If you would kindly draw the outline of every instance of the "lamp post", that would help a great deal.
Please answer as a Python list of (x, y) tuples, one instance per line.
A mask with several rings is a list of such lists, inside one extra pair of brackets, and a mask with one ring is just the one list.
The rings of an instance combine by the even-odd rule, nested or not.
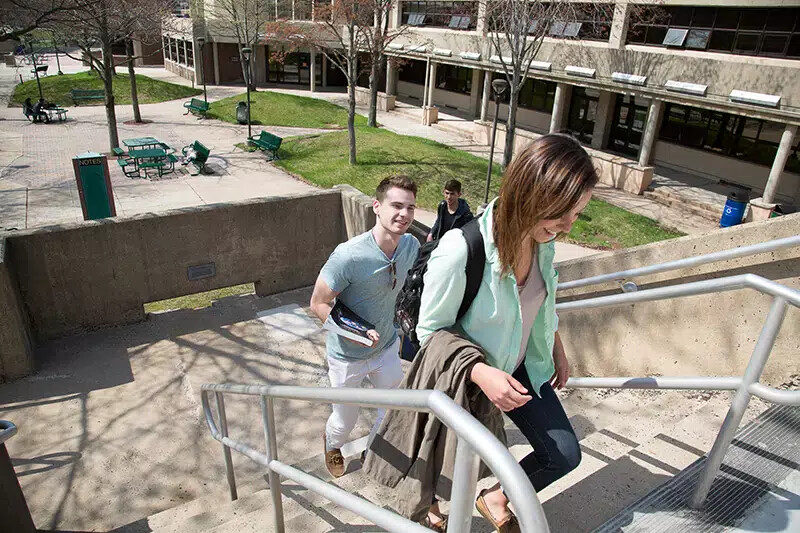
[(57, 46), (55, 39), (55, 33), (51, 31), (51, 38), (56, 58), (58, 71), (57, 72), (58, 75), (63, 75), (63, 73), (61, 69), (60, 64), (59, 56)]
[(247, 98), (247, 116), (248, 134), (248, 138), (252, 136), (251, 129), (250, 106), (250, 59), (251, 49), (247, 47), (242, 48), (242, 55), (244, 59), (245, 63), (245, 78)]
[(494, 116), (490, 147), (489, 161), (486, 182), (484, 202), (484, 206), (488, 204), (489, 193), (492, 171), (495, 142), (499, 113), (500, 100), (505, 93), (508, 87), (508, 82), (503, 79), (492, 80), (491, 87), (494, 94), (496, 104), (496, 108)]
[(43, 94), (37, 68), (36, 58), (32, 42), (28, 40), (28, 45), (30, 49), (31, 57), (33, 68), (34, 73), (40, 98), (43, 99)]
[(196, 41), (198, 45), (199, 61), (195, 61), (195, 68), (197, 71), (197, 65), (199, 62), (203, 86), (204, 101), (207, 102), (207, 94), (205, 76), (205, 67), (203, 59), (203, 46), (206, 40), (202, 37), (197, 37)]

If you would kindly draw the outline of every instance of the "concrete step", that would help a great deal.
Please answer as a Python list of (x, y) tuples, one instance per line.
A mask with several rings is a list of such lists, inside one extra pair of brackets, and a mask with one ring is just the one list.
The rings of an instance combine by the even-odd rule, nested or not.
[(683, 198), (667, 191), (661, 189), (657, 189), (652, 191), (644, 191), (643, 196), (664, 205), (676, 208), (715, 222), (719, 220), (722, 214), (722, 209), (706, 204)]

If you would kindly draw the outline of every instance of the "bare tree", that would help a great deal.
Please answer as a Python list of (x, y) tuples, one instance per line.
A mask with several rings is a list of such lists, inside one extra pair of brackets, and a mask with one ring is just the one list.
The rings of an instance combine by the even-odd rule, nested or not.
[(390, 16), (396, 4), (396, 0), (365, 0), (366, 7), (372, 12), (373, 23), (371, 28), (362, 28), (363, 38), (370, 60), (368, 126), (377, 128), (377, 102), (379, 78), (386, 51), (390, 43), (408, 31), (408, 25), (402, 25), (396, 28), (390, 27)]
[(81, 9), (94, 4), (96, 0), (3, 0), (0, 4), (0, 42), (10, 40), (19, 40), (26, 34), (40, 27), (44, 27), (51, 23), (59, 17), (74, 9)]
[[(92, 68), (96, 71), (104, 86), (106, 115), (109, 134), (109, 144), (111, 151), (119, 145), (113, 88), (115, 75), (112, 47), (115, 43), (128, 41), (145, 24), (160, 24), (157, 7), (168, 5), (166, 0), (97, 0), (89, 4), (63, 12), (47, 25), (58, 35), (61, 42), (74, 41), (83, 53), (82, 59), (87, 60)], [(94, 52), (99, 45), (101, 52), (100, 58)], [(64, 49), (64, 53), (71, 56), (69, 51)]]
[(362, 71), (359, 67), (359, 55), (362, 50), (367, 50), (367, 34), (373, 30), (374, 16), (371, 4), (375, 0), (337, 0), (330, 4), (316, 4), (314, 8), (314, 23), (291, 23), (279, 20), (267, 25), (267, 34), (270, 39), (286, 43), (291, 47), (313, 47), (321, 51), (330, 62), (344, 74), (348, 88), (348, 123), (349, 145), (349, 163), (354, 166), (357, 162), (355, 129), (356, 89), (359, 76)]
[(526, 80), (526, 76), (543, 43), (545, 36), (554, 28), (565, 28), (571, 19), (572, 8), (567, 0), (554, 0), (545, 2), (536, 0), (483, 0), (485, 8), (488, 40), (493, 54), (498, 56), (506, 79), (509, 85), (507, 91), (509, 108), (506, 123), (506, 134), (503, 161), (503, 166), (507, 166), (512, 159), (519, 93)]
[(262, 40), (265, 22), (275, 19), (277, 5), (275, 1), (261, 0), (216, 0), (205, 7), (206, 21), (222, 34), (235, 38), (238, 45), (240, 63), (242, 67), (243, 78), (247, 84), (249, 80), (250, 90), (256, 90), (253, 66), (255, 62), (250, 62), (250, 72), (245, 72), (245, 63), (242, 48), (249, 48), (255, 51), (255, 46)]

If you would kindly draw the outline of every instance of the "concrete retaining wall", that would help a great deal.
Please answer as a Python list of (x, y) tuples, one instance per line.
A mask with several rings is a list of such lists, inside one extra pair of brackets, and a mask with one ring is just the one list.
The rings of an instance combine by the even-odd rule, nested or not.
[[(683, 375), (738, 376), (743, 372), (765, 319), (772, 298), (750, 290), (738, 290), (729, 292), (611, 308), (560, 313), (560, 331), (573, 367), (572, 375), (612, 376), (651, 375), (679, 376)], [(602, 254), (561, 263), (558, 267), (561, 282), (699, 255), (798, 234), (800, 214), (797, 214), (644, 246)], [(635, 279), (640, 290), (750, 272), (800, 290), (800, 248), (786, 250)], [(800, 372), (800, 310), (790, 307), (764, 375), (766, 383), (782, 383)], [(583, 298), (592, 293), (597, 296), (621, 292), (617, 283), (558, 292), (559, 302)]]
[(28, 374), (34, 370), (33, 349), (30, 333), (19, 294), (15, 274), (6, 260), (7, 252), (6, 240), (0, 237), (0, 382), (18, 378)]
[[(640, 167), (636, 162), (626, 158), (590, 148), (584, 147), (592, 158), (600, 178), (600, 182), (636, 195), (641, 195), (649, 186), (653, 178), (654, 171), (653, 167)], [(491, 140), (492, 123), (488, 121), (484, 122), (476, 120), (474, 125), (473, 140), (478, 143), (489, 145)], [(514, 152), (516, 153), (541, 135), (533, 132), (517, 129), (514, 138)], [(495, 150), (502, 152), (506, 136), (504, 124), (498, 123), (495, 145)]]
[[(20, 233), (8, 238), (10, 262), (16, 270), (21, 296), (37, 340), (50, 338), (86, 328), (124, 324), (144, 319), (143, 303), (254, 281), (257, 294), (266, 295), (313, 284), (322, 265), (337, 244), (346, 238), (339, 192), (322, 192), (287, 198), (263, 199), (170, 211), (160, 215), (146, 215), (125, 219), (107, 219)], [(215, 276), (193, 281), (188, 280), (187, 267), (215, 263)]]

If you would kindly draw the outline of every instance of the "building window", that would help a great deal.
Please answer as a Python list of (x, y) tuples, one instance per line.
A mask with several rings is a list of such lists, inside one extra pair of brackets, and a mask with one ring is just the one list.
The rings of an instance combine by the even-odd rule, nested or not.
[(170, 48), (169, 37), (164, 36), (162, 39), (163, 52), (165, 59), (170, 60), (171, 60), (170, 52)]
[(425, 85), (425, 80), (426, 62), (415, 60), (405, 60), (405, 62), (400, 66), (398, 76), (399, 81), (421, 85)]
[(171, 38), (170, 41), (171, 41), (172, 59), (173, 61), (178, 62), (179, 62), (179, 42), (177, 39)]
[(311, 0), (294, 0), (294, 20), (312, 20), (312, 4)]
[(580, 87), (573, 87), (567, 130), (581, 142), (587, 144), (591, 143), (596, 118), (597, 108), (599, 97), (599, 91), (592, 89)]
[(176, 40), (176, 44), (178, 51), (177, 58), (178, 56), (178, 63), (182, 64), (186, 64), (185, 47), (185, 41), (181, 40)]
[[(587, 3), (571, 2), (567, 4), (563, 2), (550, 7), (547, 3), (543, 3), (528, 14), (532, 19), (529, 25), (528, 34), (541, 35), (542, 31), (547, 37), (584, 40), (609, 41), (614, 12), (614, 3)], [(507, 3), (499, 2), (487, 2), (487, 24), (491, 32), (501, 31), (514, 12), (506, 10)]]
[(477, 22), (477, 12), (478, 2), (469, 0), (461, 1), (420, 1), (402, 2), (401, 23), (405, 25), (416, 26), (440, 27), (456, 30), (475, 30)]
[[(554, 103), (556, 87), (556, 83), (540, 79), (526, 78), (519, 93), (518, 100), (518, 107), (548, 113), (552, 113)], [(510, 91), (507, 90), (502, 99), (502, 103), (508, 104), (510, 100)], [(507, 79), (504, 73), (494, 73), (492, 79)], [(490, 100), (494, 101), (494, 95), (490, 93)]]
[(189, 41), (185, 41), (186, 45), (186, 64), (190, 67), (194, 67), (194, 53), (193, 43)]
[(635, 157), (638, 155), (649, 109), (646, 105), (637, 104), (634, 95), (617, 95), (616, 104), (613, 117), (608, 148), (612, 151)]
[[(659, 137), (663, 140), (689, 147), (708, 151), (765, 166), (772, 166), (785, 125), (778, 123), (675, 104), (667, 104)], [(800, 173), (800, 160), (798, 156), (799, 138), (786, 165), (787, 171)]]
[(800, 58), (800, 8), (748, 8), (663, 6), (642, 8), (628, 32), (627, 43), (640, 44), (756, 56)]
[(472, 76), (473, 70), (469, 68), (456, 66), (445, 64), (438, 64), (437, 71), (436, 88), (449, 91), (466, 94), (470, 94), (472, 87)]

